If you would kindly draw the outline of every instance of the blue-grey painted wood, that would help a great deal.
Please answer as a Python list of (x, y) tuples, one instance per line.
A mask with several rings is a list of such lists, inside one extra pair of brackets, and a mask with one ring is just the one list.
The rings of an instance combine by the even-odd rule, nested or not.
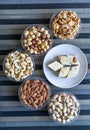
[(67, 0), (69, 1), (65, 0), (55, 0), (57, 1), (53, 0), (48, 1), (50, 0), (37, 0), (39, 1), (35, 0), (30, 0), (32, 1), (28, 0), (0, 0), (0, 4), (28, 4), (35, 3), (36, 4), (41, 3), (45, 4), (43, 3), (84, 3), (88, 2), (89, 4), (90, 0)]
[[(90, 126), (90, 10), (89, 6), (90, 4), (85, 3), (85, 7), (84, 9), (84, 4), (67, 4), (66, 3), (65, 8), (63, 3), (67, 1), (62, 1), (58, 0), (55, 2), (58, 3), (62, 2), (62, 4), (49, 4), (54, 2), (56, 1), (43, 1), (43, 3), (46, 2), (47, 8), (42, 5), (41, 7), (41, 4), (37, 5), (36, 4), (31, 7), (30, 5), (20, 6), (13, 5), (9, 6), (8, 5), (2, 6), (0, 6), (0, 130), (1, 130), (2, 127), (7, 129), (8, 128), (15, 128), (20, 129), (17, 127), (24, 127), (24, 128), (28, 127), (32, 128), (41, 126), (46, 128), (47, 126), (55, 130), (55, 126), (58, 126), (57, 129), (62, 127), (60, 125), (60, 127), (52, 121), (48, 115), (47, 110), (47, 108), (44, 108), (43, 110), (35, 112), (31, 112), (27, 109), (22, 106), (19, 101), (17, 92), (20, 85), (20, 83), (16, 83), (9, 80), (4, 74), (2, 70), (2, 63), (5, 56), (12, 50), (18, 49), (22, 49), (20, 41), (21, 33), (22, 33), (24, 28), (30, 24), (35, 23), (41, 23), (47, 26), (49, 26), (49, 20), (52, 14), (58, 11), (66, 8), (75, 10), (78, 14), (82, 20), (82, 24), (81, 31), (77, 38), (73, 40), (64, 41), (56, 39), (54, 39), (54, 46), (66, 43), (75, 45), (81, 49), (85, 54), (87, 58), (89, 67), (88, 72), (84, 80), (79, 85), (74, 88), (70, 89), (65, 89), (65, 91), (67, 91), (71, 93), (76, 95), (80, 102), (81, 106), (81, 112), (79, 117), (76, 121), (69, 125), (69, 129), (70, 127), (71, 126), (81, 128), (81, 126)], [(44, 56), (40, 57), (34, 57), (36, 62), (36, 69), (34, 75), (42, 77), (46, 80), (42, 69), (42, 65), (44, 57)], [(59, 91), (63, 91), (63, 89), (61, 89), (57, 88), (49, 83), (50, 87), (51, 87), (52, 95)], [(68, 0), (68, 2), (74, 2), (74, 0), (70, 1), (71, 0)], [(87, 0), (83, 1), (82, 2), (90, 2)], [(1, 0), (0, 3), (4, 3), (5, 2)], [(75, 2), (81, 2), (81, 0)], [(35, 0), (32, 2), (34, 3), (36, 1)], [(40, 0), (37, 3), (41, 2)], [(19, 0), (17, 3), (20, 2)]]

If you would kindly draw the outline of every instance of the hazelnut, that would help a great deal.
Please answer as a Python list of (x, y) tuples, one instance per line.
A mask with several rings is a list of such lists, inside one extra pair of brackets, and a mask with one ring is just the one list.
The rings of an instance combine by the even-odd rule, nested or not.
[(31, 31), (29, 31), (30, 36), (33, 35), (33, 32)]
[(24, 36), (27, 36), (29, 33), (29, 31), (25, 31), (24, 34)]
[(35, 30), (36, 28), (34, 26), (30, 29)]
[(30, 49), (30, 53), (33, 53), (34, 52), (33, 49)]
[(30, 45), (28, 46), (32, 45), (32, 42), (27, 43)]
[(27, 41), (28, 39), (28, 43), (32, 41), (32, 38), (28, 38)]
[(34, 33), (31, 37), (33, 40), (35, 37)]
[(48, 38), (50, 38), (50, 34), (48, 32), (47, 37)]
[(44, 32), (45, 29), (42, 27), (40, 31), (43, 32)]
[(27, 43), (27, 40), (24, 40), (24, 44)]
[(45, 30), (44, 33), (45, 34), (47, 35), (48, 34), (48, 30)]
[(38, 42), (38, 46), (39, 45), (42, 43), (40, 39)]
[(37, 37), (40, 37), (41, 35), (42, 34), (38, 32), (37, 35)]
[(39, 32), (41, 28), (40, 26), (36, 26), (37, 31)]

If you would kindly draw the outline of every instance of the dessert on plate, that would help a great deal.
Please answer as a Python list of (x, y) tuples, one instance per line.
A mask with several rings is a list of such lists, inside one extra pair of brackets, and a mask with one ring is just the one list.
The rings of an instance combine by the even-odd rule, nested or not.
[(79, 61), (77, 57), (73, 55), (59, 55), (61, 56), (57, 56), (55, 61), (51, 62), (53, 63), (48, 64), (48, 66), (51, 70), (55, 72), (56, 70), (58, 73), (58, 77), (64, 78), (68, 78), (75, 77), (78, 73), (80, 66), (80, 65)]

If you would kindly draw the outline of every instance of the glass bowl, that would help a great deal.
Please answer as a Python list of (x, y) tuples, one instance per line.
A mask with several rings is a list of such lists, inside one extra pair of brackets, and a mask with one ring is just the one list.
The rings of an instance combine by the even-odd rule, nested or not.
[[(52, 30), (52, 22), (54, 18), (62, 11), (72, 11), (67, 9), (67, 10), (62, 10), (57, 12), (58, 12), (52, 15), (50, 19), (50, 22), (49, 22), (49, 27), (52, 32), (55, 38), (60, 39), (60, 40), (64, 40), (65, 41), (65, 40), (72, 40), (75, 39), (76, 37), (78, 37), (79, 34), (80, 34), (81, 31), (81, 28), (82, 28), (82, 22), (81, 22), (81, 18), (78, 16), (78, 13), (77, 16), (80, 18), (79, 29), (78, 33), (74, 37), (73, 39), (65, 39), (65, 40), (60, 38), (59, 37), (55, 36), (53, 30)], [(73, 10), (72, 10), (73, 11)], [(75, 11), (74, 12), (75, 12)]]
[(47, 106), (48, 103), (50, 99), (49, 97), (49, 100), (44, 103), (43, 104), (43, 105), (36, 108), (26, 105), (23, 101), (20, 96), (20, 91), (23, 86), (27, 80), (36, 80), (43, 81), (46, 85), (47, 83), (47, 87), (49, 91), (50, 97), (51, 95), (51, 91), (50, 87), (47, 82), (43, 79), (39, 77), (34, 77), (36, 76), (32, 77), (28, 77), (20, 86), (18, 90), (18, 95), (20, 103), (25, 107), (31, 110), (40, 110), (46, 106)]
[[(35, 66), (35, 62), (32, 56), (24, 51), (22, 50), (15, 50), (13, 51), (12, 51), (7, 55), (5, 57), (3, 61), (3, 71), (7, 78), (12, 81), (17, 82), (21, 82), (27, 78), (28, 77), (32, 76), (34, 74)], [(20, 80), (19, 81), (15, 80), (16, 79), (12, 77), (7, 75), (5, 72), (5, 63), (8, 55), (15, 52), (17, 51), (20, 52), (27, 54), (28, 54), (29, 57), (31, 57), (33, 63), (33, 67), (34, 69), (32, 73), (32, 75), (27, 76), (27, 77)]]
[[(51, 31), (45, 26), (41, 24), (32, 24), (27, 27), (25, 29), (22, 34), (21, 39), (21, 44), (24, 50), (31, 54), (31, 55), (38, 56), (42, 56), (48, 52), (46, 51), (48, 51), (52, 48), (53, 44), (53, 35)], [(25, 47), (23, 42), (24, 38), (24, 32), (28, 30), (34, 26), (35, 27), (39, 26), (45, 28), (47, 31), (48, 29), (48, 31), (50, 35), (51, 42), (52, 42), (48, 49), (41, 54), (38, 54), (30, 53), (30, 51), (25, 49)]]
[[(55, 122), (60, 125), (67, 125), (72, 123), (79, 117), (80, 111), (80, 104), (77, 98), (75, 98), (77, 97), (72, 94), (67, 92), (59, 92), (55, 94), (50, 100), (48, 106), (48, 113), (51, 119)], [(54, 97), (55, 96), (58, 94), (63, 94), (61, 93), (69, 94), (67, 95), (72, 95), (77, 101), (79, 104), (77, 115), (77, 116), (68, 122), (65, 123), (65, 124), (59, 121), (55, 120), (50, 112), (50, 110), (49, 106), (51, 102), (51, 101)]]

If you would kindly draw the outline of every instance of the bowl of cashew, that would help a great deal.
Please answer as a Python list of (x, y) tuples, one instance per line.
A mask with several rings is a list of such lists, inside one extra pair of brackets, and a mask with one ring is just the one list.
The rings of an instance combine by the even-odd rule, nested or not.
[(34, 72), (35, 68), (35, 63), (33, 57), (24, 51), (22, 50), (16, 50), (11, 52), (4, 58), (3, 63), (3, 70), (5, 74), (9, 79), (13, 81), (20, 82), (27, 78), (28, 76), (32, 76)]

